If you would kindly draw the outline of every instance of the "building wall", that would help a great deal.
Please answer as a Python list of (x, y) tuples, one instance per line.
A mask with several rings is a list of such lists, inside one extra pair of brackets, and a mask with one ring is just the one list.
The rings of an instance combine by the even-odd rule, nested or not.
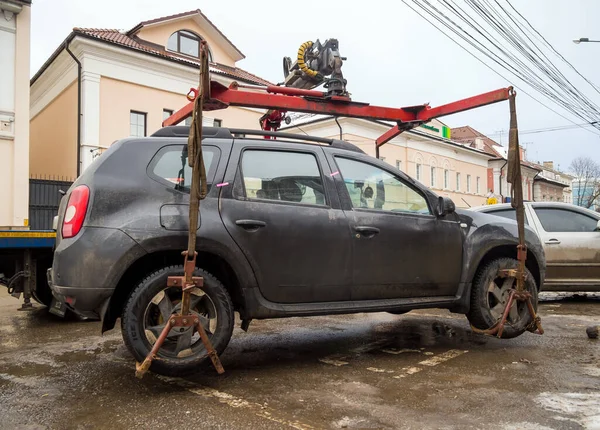
[(31, 120), (30, 125), (30, 172), (32, 176), (55, 176), (64, 177), (70, 180), (76, 178), (77, 172), (77, 82), (72, 82), (65, 90)]
[(554, 202), (563, 202), (563, 189), (562, 187), (550, 184), (540, 181), (535, 181), (534, 191), (535, 201)]
[(10, 227), (23, 228), (28, 227), (28, 185), (29, 171), (27, 162), (29, 151), (29, 64), (31, 8), (24, 5), (19, 13), (0, 11), (0, 176), (0, 228)]
[[(100, 147), (105, 148), (109, 147), (114, 141), (130, 136), (130, 110), (146, 113), (146, 126), (148, 136), (162, 127), (163, 115), (163, 109), (177, 110), (189, 103), (184, 95), (108, 78), (103, 76), (100, 80)], [(224, 127), (259, 129), (259, 118), (263, 115), (259, 111), (235, 107), (231, 107), (223, 110), (205, 112), (204, 118), (220, 119)]]
[(220, 45), (214, 37), (208, 31), (201, 28), (193, 17), (183, 20), (174, 20), (173, 22), (161, 23), (158, 25), (152, 25), (142, 28), (137, 34), (140, 38), (166, 47), (169, 37), (175, 32), (184, 29), (190, 30), (203, 38), (208, 44), (212, 57), (213, 62), (217, 62), (229, 66), (235, 66), (235, 61)]

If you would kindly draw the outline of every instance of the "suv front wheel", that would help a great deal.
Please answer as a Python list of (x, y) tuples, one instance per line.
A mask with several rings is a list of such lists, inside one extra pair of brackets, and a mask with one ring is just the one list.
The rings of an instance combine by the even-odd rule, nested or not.
[[(146, 277), (132, 292), (124, 308), (121, 319), (122, 333), (126, 346), (138, 362), (142, 362), (150, 351), (171, 315), (175, 314), (180, 310), (182, 293), (180, 287), (167, 287), (167, 277), (172, 276), (182, 276), (184, 266), (170, 266), (159, 270)], [(219, 355), (224, 351), (230, 340), (234, 324), (234, 312), (230, 297), (222, 283), (212, 275), (201, 269), (195, 269), (194, 276), (204, 277), (204, 285), (202, 289), (196, 288), (191, 292), (190, 309), (192, 314), (199, 317), (212, 344)], [(184, 328), (176, 327), (171, 330), (151, 366), (152, 371), (163, 375), (180, 376), (199, 370), (199, 365), (207, 359), (207, 353), (197, 331), (193, 327)]]
[[(499, 258), (488, 263), (479, 269), (474, 279), (471, 294), (470, 310), (467, 316), (470, 323), (476, 328), (482, 330), (489, 329), (501, 320), (511, 290), (516, 288), (516, 278), (499, 276), (499, 270), (508, 269), (517, 269), (518, 261), (512, 258)], [(532, 321), (526, 302), (515, 300), (509, 312), (503, 333), (501, 338), (513, 338), (519, 336), (528, 328)], [(535, 281), (531, 273), (526, 268), (525, 288), (531, 295), (531, 300), (534, 308), (537, 312), (538, 293)]]

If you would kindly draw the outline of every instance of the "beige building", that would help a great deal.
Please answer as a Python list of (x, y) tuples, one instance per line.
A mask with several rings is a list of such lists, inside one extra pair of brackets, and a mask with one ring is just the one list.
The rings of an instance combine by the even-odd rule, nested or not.
[[(76, 28), (46, 62), (31, 80), (31, 138), (30, 165), (31, 173), (37, 175), (56, 175), (73, 179), (116, 140), (130, 136), (147, 136), (159, 129), (164, 118), (187, 103), (185, 96), (190, 88), (198, 86), (198, 47), (201, 40), (207, 41), (210, 52), (210, 67), (212, 78), (227, 85), (233, 81), (262, 85), (270, 83), (236, 66), (244, 57), (240, 50), (199, 10), (141, 22), (129, 31)], [(205, 118), (205, 125), (259, 128), (259, 120), (263, 110), (233, 107), (209, 113)]]
[[(521, 170), (523, 185), (523, 196), (525, 201), (550, 201), (572, 203), (572, 192), (571, 183), (574, 177), (554, 169), (554, 163), (550, 161), (541, 165), (527, 160), (526, 151), (521, 147)], [(491, 139), (469, 126), (464, 126), (452, 129), (453, 138), (466, 145), (483, 150), (492, 156), (489, 161), (486, 187), (497, 197), (500, 202), (511, 196), (511, 186), (507, 181), (507, 149)]]
[[(448, 127), (439, 120), (433, 120), (427, 124), (401, 134), (380, 148), (380, 158), (434, 190), (438, 195), (450, 197), (459, 208), (483, 205), (486, 200), (486, 180), (489, 160), (492, 156), (482, 150), (463, 145), (445, 137), (451, 133)], [(392, 127), (389, 123), (351, 118), (338, 118), (339, 126), (332, 117), (309, 117), (300, 115), (281, 131), (304, 133), (316, 136), (334, 138), (340, 138), (340, 133), (344, 140), (356, 145), (369, 155), (375, 156), (375, 139)]]
[(31, 0), (0, 0), (0, 185), (0, 228), (23, 228), (28, 226), (28, 189), (29, 171), (28, 167), (29, 145), (29, 85)]

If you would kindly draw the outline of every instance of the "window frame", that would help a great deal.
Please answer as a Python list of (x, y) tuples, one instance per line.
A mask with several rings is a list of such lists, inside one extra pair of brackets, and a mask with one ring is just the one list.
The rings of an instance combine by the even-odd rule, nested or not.
[[(325, 209), (331, 209), (331, 197), (328, 192), (323, 169), (318, 154), (312, 151), (306, 150), (286, 148), (275, 148), (250, 146), (244, 148), (240, 153), (234, 187), (233, 197), (239, 200), (250, 202), (255, 202), (277, 204), (281, 204), (310, 207)], [(321, 178), (325, 203), (323, 204), (300, 202), (294, 202), (282, 200), (266, 199), (252, 197), (248, 197), (245, 184), (245, 180), (243, 170), (243, 157), (247, 151), (261, 151), (293, 153), (308, 155), (314, 157)]]
[[(193, 31), (185, 29), (181, 29), (172, 33), (167, 40), (167, 44), (165, 46), (165, 50), (169, 52), (173, 52), (179, 54), (192, 58), (199, 58), (200, 42), (203, 41), (207, 41), (203, 37)], [(195, 56), (185, 53), (181, 51), (181, 44), (180, 40), (181, 36), (191, 40), (198, 40), (198, 54)], [(176, 34), (176, 50), (173, 50), (168, 47), (169, 43), (169, 39), (174, 36)], [(208, 47), (208, 57), (209, 62), (213, 62), (212, 50)], [(190, 33), (189, 34), (180, 34), (183, 33)]]
[[(169, 117), (173, 115), (174, 111), (175, 110), (171, 109), (163, 108), (163, 121), (165, 120)], [(165, 113), (166, 113), (170, 114), (165, 118)]]
[(471, 176), (472, 175), (468, 174), (466, 176), (466, 192), (469, 193), (471, 192)]
[(445, 190), (449, 190), (449, 169), (444, 169), (444, 179), (443, 183), (444, 187)]
[[(347, 156), (340, 154), (334, 154), (333, 158), (336, 168), (340, 175), (335, 175), (342, 180), (342, 186), (345, 198), (350, 205), (350, 210), (355, 211), (365, 211), (370, 213), (389, 214), (404, 216), (408, 215), (413, 216), (435, 217), (431, 202), (424, 191), (405, 180), (399, 175), (383, 167), (368, 161)], [(429, 212), (428, 214), (408, 211), (394, 211), (382, 209), (354, 207), (349, 193), (344, 181), (342, 171), (340, 167), (337, 163), (338, 158), (344, 159), (365, 164), (386, 172), (398, 181), (416, 193), (424, 199), (427, 205)]]
[(421, 181), (422, 169), (422, 164), (420, 163), (416, 163), (415, 168), (415, 172), (416, 180)]
[[(159, 175), (154, 172), (154, 169), (166, 152), (177, 152), (180, 154), (182, 150), (186, 145), (184, 144), (168, 144), (157, 149), (151, 159), (146, 169), (146, 172), (149, 178), (163, 185), (167, 186), (171, 189), (183, 194), (190, 195), (190, 190), (176, 188), (174, 183)], [(210, 194), (214, 180), (220, 161), (222, 152), (219, 146), (203, 144), (203, 148), (214, 152), (213, 158), (213, 162), (207, 172), (207, 176), (208, 194)]]
[(132, 125), (131, 118), (132, 114), (139, 115), (143, 116), (144, 124), (144, 132), (143, 136), (131, 136), (130, 134), (130, 137), (147, 137), (147, 112), (143, 112), (134, 110), (130, 110), (130, 130)]
[(460, 172), (456, 172), (456, 191), (459, 192), (460, 192), (461, 188), (461, 174)]
[(402, 171), (402, 161), (400, 160), (396, 160), (396, 169), (399, 169), (397, 170)]
[(436, 186), (436, 166), (430, 166), (430, 178), (431, 188), (435, 188)]
[(476, 194), (480, 194), (481, 184), (481, 177), (477, 176), (476, 179)]

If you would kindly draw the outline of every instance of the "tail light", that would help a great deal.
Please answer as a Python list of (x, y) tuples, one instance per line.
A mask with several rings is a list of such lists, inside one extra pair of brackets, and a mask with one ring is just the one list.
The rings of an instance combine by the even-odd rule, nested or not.
[(83, 224), (87, 210), (89, 198), (89, 188), (83, 184), (75, 188), (70, 194), (63, 220), (62, 231), (62, 238), (70, 238), (76, 236), (79, 232)]

